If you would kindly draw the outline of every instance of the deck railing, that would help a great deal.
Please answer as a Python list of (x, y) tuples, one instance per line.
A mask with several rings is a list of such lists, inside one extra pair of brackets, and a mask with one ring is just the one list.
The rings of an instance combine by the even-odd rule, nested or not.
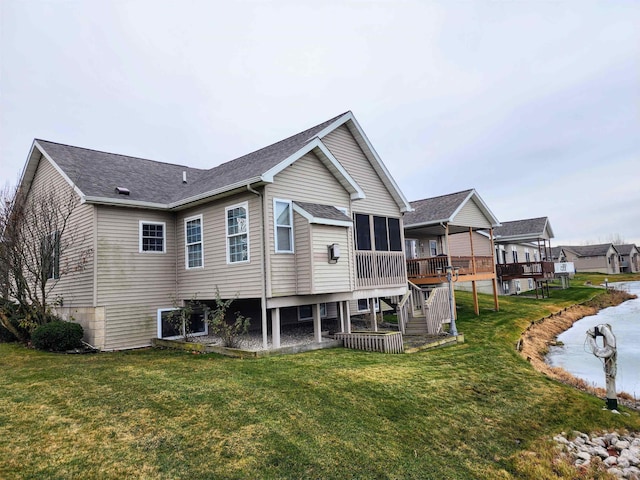
[(357, 287), (360, 288), (383, 286), (402, 286), (406, 284), (406, 267), (404, 253), (392, 251), (356, 251), (356, 277)]
[(521, 263), (499, 264), (496, 265), (496, 272), (498, 277), (526, 278), (529, 277), (538, 277), (553, 276), (555, 270), (554, 263), (544, 261), (542, 262), (529, 262)]
[[(448, 256), (438, 256), (427, 258), (411, 259), (407, 260), (407, 274), (410, 279), (441, 277), (445, 282), (445, 268), (448, 264)], [(492, 256), (451, 256), (451, 266), (458, 268), (458, 275), (471, 275), (481, 273), (492, 273), (494, 266)]]

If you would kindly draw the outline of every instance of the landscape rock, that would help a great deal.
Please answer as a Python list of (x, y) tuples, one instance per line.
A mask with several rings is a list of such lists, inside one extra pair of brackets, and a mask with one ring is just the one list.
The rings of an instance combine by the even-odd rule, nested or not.
[(552, 438), (559, 448), (567, 452), (573, 459), (574, 466), (584, 468), (590, 465), (592, 457), (599, 457), (602, 461), (602, 466), (611, 474), (619, 478), (630, 480), (640, 480), (640, 432), (627, 433), (611, 432), (590, 435), (582, 432), (575, 431), (568, 437), (565, 432)]

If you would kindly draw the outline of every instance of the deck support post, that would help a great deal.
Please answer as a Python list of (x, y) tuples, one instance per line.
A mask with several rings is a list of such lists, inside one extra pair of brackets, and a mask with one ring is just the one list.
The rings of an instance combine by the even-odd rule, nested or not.
[(337, 302), (338, 312), (340, 323), (340, 330), (341, 334), (346, 332), (345, 325), (344, 308), (344, 304), (341, 300), (340, 302)]
[(268, 349), (268, 334), (267, 329), (268, 331), (267, 310), (266, 301), (263, 297), (261, 304), (261, 315), (262, 319), (261, 320), (262, 335), (263, 343), (263, 349), (266, 350)]
[(280, 315), (280, 308), (273, 308), (272, 311), (272, 348), (280, 348), (281, 344), (281, 340), (280, 336), (281, 332)]
[(498, 289), (497, 283), (497, 279), (494, 277), (492, 280), (493, 293), (494, 301), (494, 308), (496, 312), (499, 311)]
[(372, 310), (373, 328), (374, 332), (378, 332), (378, 319), (377, 317), (378, 313), (376, 309), (376, 302), (382, 311), (379, 298), (375, 298), (373, 299), (372, 300)]
[(351, 333), (351, 325), (350, 306), (349, 301), (345, 301), (344, 303), (345, 321), (345, 328), (346, 326), (345, 332), (347, 333)]
[(319, 343), (322, 342), (321, 327), (321, 321), (320, 304), (313, 304), (313, 312), (314, 334), (314, 340)]
[(476, 281), (472, 281), (472, 288), (474, 303), (474, 309), (475, 315), (479, 315), (479, 305), (478, 296), (477, 283)]

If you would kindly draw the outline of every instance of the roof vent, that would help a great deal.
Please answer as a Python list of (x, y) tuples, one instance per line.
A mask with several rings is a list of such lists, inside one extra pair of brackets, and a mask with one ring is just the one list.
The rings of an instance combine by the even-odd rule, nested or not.
[(185, 184), (187, 183), (187, 172), (185, 171), (183, 171), (182, 183)]
[(126, 196), (130, 195), (130, 191), (128, 188), (122, 187), (116, 187), (115, 190), (118, 194), (122, 195), (126, 195)]

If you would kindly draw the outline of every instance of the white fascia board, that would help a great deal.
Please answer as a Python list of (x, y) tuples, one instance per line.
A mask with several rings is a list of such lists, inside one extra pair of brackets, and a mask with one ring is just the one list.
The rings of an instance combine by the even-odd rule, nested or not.
[(549, 239), (554, 238), (554, 234), (552, 229), (548, 217), (546, 220), (545, 226), (545, 230), (547, 230), (548, 231)]
[(458, 207), (451, 216), (451, 222), (464, 206), (468, 202), (472, 199), (474, 199), (478, 205), (480, 209), (490, 223), (493, 228), (501, 225), (498, 220), (475, 190), (476, 189), (471, 189), (471, 190), (465, 199)]
[(313, 224), (317, 224), (333, 226), (350, 227), (354, 224), (352, 221), (332, 219), (328, 219), (319, 217), (315, 217), (294, 202), (293, 203), (293, 209), (302, 216), (307, 219), (309, 223)]
[(275, 175), (281, 172), (303, 156), (308, 153), (318, 148), (326, 158), (327, 163), (321, 159), (325, 165), (343, 185), (350, 193), (352, 199), (356, 199), (365, 198), (364, 192), (326, 147), (319, 138), (314, 138), (299, 150), (264, 173), (260, 178), (266, 182), (273, 183)]
[(34, 155), (36, 149), (43, 157), (47, 159), (54, 168), (62, 177), (80, 198), (82, 203), (84, 202), (85, 195), (60, 167), (50, 156), (40, 144), (35, 140), (34, 140), (29, 154), (27, 162), (22, 173), (19, 186), (22, 186), (26, 175), (30, 176), (29, 182), (32, 181), (38, 166), (39, 158), (37, 161)]
[(383, 182), (396, 201), (402, 212), (409, 212), (414, 210), (402, 192), (389, 172), (361, 127), (355, 118), (352, 112), (349, 111), (335, 122), (316, 135), (321, 138), (329, 133), (341, 125), (351, 121), (351, 125), (355, 128), (365, 144), (363, 150), (376, 171), (380, 176)]
[(262, 177), (253, 177), (255, 178), (248, 179), (213, 190), (206, 192), (171, 203), (167, 205), (167, 208), (172, 209), (205, 199), (210, 197), (214, 197), (221, 194), (243, 187), (264, 181)]
[(106, 205), (135, 207), (162, 210), (168, 210), (168, 205), (159, 203), (114, 198), (90, 196), (85, 196), (83, 200), (87, 203)]
[(435, 220), (433, 221), (414, 224), (404, 224), (404, 228), (407, 229), (412, 228), (412, 229), (425, 227), (430, 226), (435, 226), (439, 225), (443, 226), (447, 224), (450, 220), (451, 219), (442, 219), (440, 220)]
[(107, 205), (136, 207), (163, 210), (175, 210), (192, 203), (226, 193), (230, 191), (260, 182), (260, 177), (240, 182), (207, 192), (175, 202), (167, 204), (135, 200), (105, 197), (85, 196), (84, 199), (87, 203), (91, 203)]
[[(361, 188), (335, 157), (321, 140), (317, 138), (317, 149), (321, 154), (319, 156), (321, 160), (330, 171), (337, 177), (340, 182), (351, 195), (352, 200), (364, 199), (366, 196), (364, 192)], [(334, 170), (337, 170), (337, 176)]]

